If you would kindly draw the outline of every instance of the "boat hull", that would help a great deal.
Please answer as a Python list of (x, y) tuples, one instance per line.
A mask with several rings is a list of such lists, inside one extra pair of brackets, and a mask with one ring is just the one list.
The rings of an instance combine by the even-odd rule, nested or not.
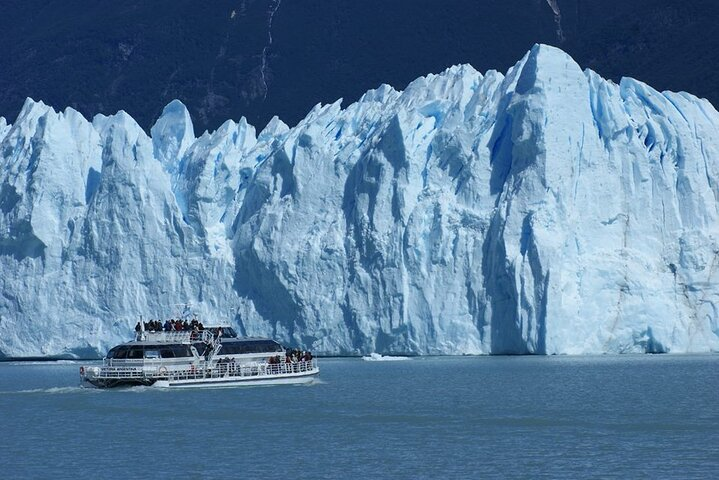
[(319, 373), (319, 369), (313, 372), (291, 373), (283, 375), (274, 375), (250, 377), (234, 377), (232, 376), (197, 379), (177, 380), (159, 380), (152, 386), (163, 388), (218, 388), (248, 386), (282, 385), (293, 384), (307, 384), (311, 383), (317, 379)]
[(319, 368), (316, 367), (297, 372), (287, 372), (267, 374), (258, 373), (250, 375), (225, 374), (225, 375), (195, 373), (186, 375), (146, 376), (127, 378), (111, 378), (83, 373), (81, 377), (83, 385), (98, 388), (116, 388), (142, 386), (150, 386), (160, 388), (223, 388), (247, 386), (259, 386), (297, 384), (309, 384), (316, 380), (319, 374)]

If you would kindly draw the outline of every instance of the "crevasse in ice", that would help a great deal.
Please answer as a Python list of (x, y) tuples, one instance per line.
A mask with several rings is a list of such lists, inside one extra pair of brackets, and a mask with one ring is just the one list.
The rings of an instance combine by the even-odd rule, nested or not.
[(402, 93), (383, 84), (343, 110), (340, 102), (315, 108), (293, 129), (275, 117), (259, 135), (243, 118), (195, 138), (189, 113), (178, 100), (169, 104), (148, 136), (125, 111), (89, 122), (70, 107), (62, 113), (29, 98), (13, 126), (0, 117), (0, 351), (5, 356), (95, 355), (128, 337), (137, 318), (167, 318), (175, 313), (176, 305), (189, 302), (206, 323), (232, 323), (241, 334), (266, 336), (324, 353), (412, 353), (421, 354), (659, 352), (719, 351), (719, 210), (719, 114), (708, 102), (684, 93), (658, 92), (636, 80), (624, 79), (617, 85), (581, 68), (561, 50), (538, 44), (505, 75), (491, 70), (483, 76), (467, 64), (415, 80)]

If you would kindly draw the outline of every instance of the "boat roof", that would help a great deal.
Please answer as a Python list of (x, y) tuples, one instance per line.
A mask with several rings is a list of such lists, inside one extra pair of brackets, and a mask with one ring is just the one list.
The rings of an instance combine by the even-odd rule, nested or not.
[[(191, 339), (191, 332), (146, 332), (146, 338), (143, 340), (133, 340), (126, 342), (120, 345), (126, 346), (141, 345), (139, 346), (150, 345), (160, 345), (183, 344), (189, 344), (203, 341), (199, 338)], [(279, 343), (272, 339), (265, 337), (259, 337), (251, 336), (249, 337), (230, 337), (221, 339), (223, 343), (238, 343), (254, 341), (269, 341)], [(164, 333), (170, 333), (187, 334), (182, 336), (178, 335), (169, 336), (164, 338), (160, 335)], [(151, 336), (147, 336), (148, 334), (152, 334), (156, 334)]]

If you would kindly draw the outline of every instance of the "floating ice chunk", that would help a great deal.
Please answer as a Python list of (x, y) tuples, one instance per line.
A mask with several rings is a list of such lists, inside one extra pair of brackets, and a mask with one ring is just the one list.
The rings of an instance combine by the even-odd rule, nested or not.
[(402, 356), (385, 356), (378, 353), (371, 353), (370, 355), (361, 357), (363, 361), (372, 361), (376, 362), (381, 361), (397, 361), (410, 360), (410, 357)]

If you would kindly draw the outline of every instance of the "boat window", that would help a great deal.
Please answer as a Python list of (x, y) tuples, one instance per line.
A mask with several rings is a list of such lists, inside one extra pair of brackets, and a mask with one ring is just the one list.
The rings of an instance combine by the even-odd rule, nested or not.
[[(208, 348), (206, 344), (202, 343), (194, 343), (193, 345), (198, 353), (198, 355), (203, 356), (206, 352), (207, 348)], [(224, 346), (223, 344), (222, 350), (224, 351)]]
[(141, 346), (131, 346), (129, 350), (127, 357), (129, 359), (142, 359), (143, 357), (143, 347)]
[(279, 352), (283, 352), (284, 348), (276, 342), (271, 340), (265, 340), (261, 341), (257, 341), (255, 347), (258, 352), (267, 353)]
[(174, 353), (172, 349), (170, 348), (163, 348), (160, 350), (160, 354), (161, 358), (174, 358)]
[(145, 358), (150, 359), (156, 359), (160, 358), (160, 351), (158, 350), (152, 350), (146, 349), (144, 353)]
[(107, 358), (119, 359), (123, 359), (126, 358), (127, 354), (128, 348), (124, 346), (116, 346), (109, 351), (107, 355)]
[(236, 351), (236, 345), (231, 343), (223, 343), (220, 349), (220, 353), (223, 354), (231, 355), (240, 353)]
[(252, 353), (249, 346), (241, 343), (224, 343), (220, 352), (230, 354), (239, 354)]
[(254, 341), (232, 342), (227, 342), (222, 344), (221, 354), (246, 354), (269, 353), (275, 353), (284, 352), (284, 348), (277, 342), (270, 340), (252, 340)]
[(179, 344), (177, 345), (171, 345), (171, 349), (172, 349), (175, 356), (176, 357), (191, 357), (193, 356), (189, 347), (189, 345)]

